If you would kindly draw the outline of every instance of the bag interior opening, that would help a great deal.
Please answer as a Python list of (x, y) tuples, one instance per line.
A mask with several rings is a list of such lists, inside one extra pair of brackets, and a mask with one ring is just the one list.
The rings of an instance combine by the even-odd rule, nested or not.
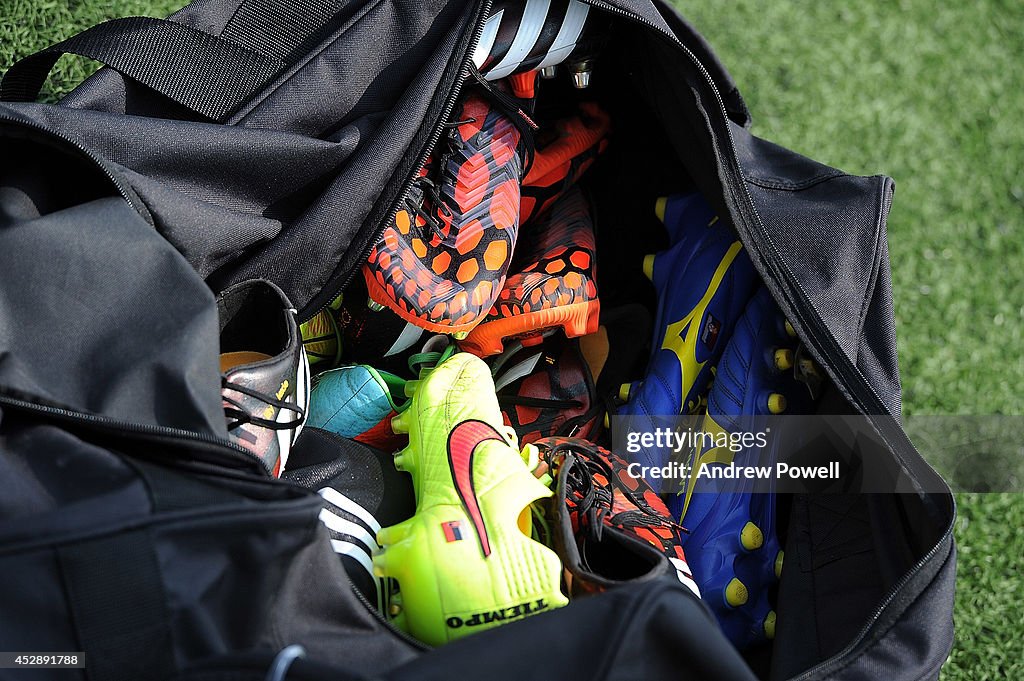
[[(598, 261), (597, 273), (602, 309), (640, 302), (654, 315), (657, 302), (655, 292), (642, 270), (643, 256), (666, 249), (669, 239), (654, 210), (656, 199), (666, 195), (699, 191), (721, 216), (727, 215), (709, 129), (691, 84), (702, 78), (684, 53), (644, 27), (614, 18), (615, 46), (597, 55), (589, 88), (576, 91), (563, 71), (553, 80), (538, 80), (538, 104), (534, 117), (541, 123), (573, 115), (579, 102), (596, 101), (611, 117), (612, 125), (608, 147), (581, 180), (593, 207)], [(866, 494), (825, 487), (812, 494), (779, 494), (776, 525), (785, 556), (781, 579), (773, 595), (778, 619), (775, 639), (742, 652), (760, 679), (787, 679), (837, 654), (856, 637), (897, 582), (937, 543), (945, 527), (926, 512), (927, 505), (920, 495)], [(853, 407), (831, 384), (816, 405), (819, 414), (855, 414)], [(811, 461), (851, 460), (857, 452), (820, 450), (810, 454)], [(631, 368), (637, 377), (643, 376), (643, 365)], [(640, 352), (643, 364), (649, 355)]]

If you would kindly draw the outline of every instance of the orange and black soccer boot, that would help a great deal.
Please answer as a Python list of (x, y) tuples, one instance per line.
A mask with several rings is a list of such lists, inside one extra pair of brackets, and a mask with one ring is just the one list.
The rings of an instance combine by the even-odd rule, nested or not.
[(546, 219), (531, 230), (529, 241), (524, 243), (512, 269), (517, 272), (508, 278), (487, 318), (475, 328), (461, 344), (462, 349), (484, 357), (502, 352), (505, 339), (521, 339), (524, 345), (538, 344), (547, 330), (562, 327), (567, 337), (577, 337), (598, 331), (600, 310), (596, 282), (595, 236), (589, 205), (579, 188), (574, 187), (564, 194), (552, 207)]
[(545, 126), (538, 132), (534, 159), (523, 181), (521, 192), (520, 220), (522, 224), (539, 217), (570, 187), (574, 185), (607, 146), (607, 136), (611, 126), (609, 116), (595, 102), (580, 103), (578, 116), (560, 120), (549, 126)]
[(435, 149), (395, 217), (371, 251), (363, 271), (372, 307), (388, 307), (403, 320), (437, 333), (465, 334), (484, 318), (503, 287), (519, 232), (520, 188), (524, 166), (524, 157), (532, 147), (532, 139), (522, 121), (528, 119), (522, 108), (511, 110), (518, 100), (492, 86), (491, 91), (474, 89), (460, 101), (441, 149)]
[(610, 401), (606, 399), (621, 383), (624, 377), (632, 375), (646, 357), (646, 347), (635, 339), (648, 337), (651, 329), (651, 316), (641, 304), (630, 305), (601, 310), (599, 331), (577, 338), (567, 338), (561, 333), (547, 334), (540, 345), (525, 346), (520, 342), (511, 342), (503, 352), (488, 359), (505, 423), (513, 428), (522, 444), (528, 444), (542, 438), (556, 435), (573, 436), (597, 442), (603, 427)]
[(539, 462), (534, 475), (554, 480), (556, 490), (549, 509), (545, 509), (545, 519), (550, 540), (564, 565), (570, 596), (599, 592), (621, 585), (661, 578), (665, 575), (674, 575), (698, 597), (700, 593), (689, 568), (681, 545), (680, 528), (671, 518), (662, 500), (644, 480), (628, 475), (627, 463), (619, 456), (584, 439), (552, 436), (528, 445), (539, 450)]
[(541, 345), (526, 347), (517, 342), (511, 343), (502, 354), (490, 358), (489, 362), (505, 424), (514, 428), (521, 445), (552, 435), (571, 435), (593, 439), (599, 434), (605, 405), (596, 398), (594, 378), (584, 356), (581, 342), (597, 335), (569, 339), (561, 334), (552, 334), (545, 338)]

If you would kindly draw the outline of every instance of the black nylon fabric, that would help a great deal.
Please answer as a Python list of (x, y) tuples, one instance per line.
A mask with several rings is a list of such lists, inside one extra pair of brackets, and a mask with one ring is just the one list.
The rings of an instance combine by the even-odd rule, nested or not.
[[(0, 168), (0, 267), (6, 283), (0, 290), (0, 390), (21, 392), (50, 403), (129, 422), (187, 429), (226, 439), (218, 376), (217, 318), (212, 295), (185, 260), (118, 195), (97, 169), (84, 176), (74, 174), (81, 169), (81, 153), (49, 143), (41, 147), (53, 154), (52, 163), (40, 168), (31, 159), (41, 153), (30, 129), (18, 125), (16, 133), (0, 134), (5, 163)], [(82, 203), (64, 208), (34, 187), (80, 183), (95, 185), (94, 195)]]
[[(769, 234), (768, 248), (775, 252), (807, 294), (815, 310), (850, 361), (866, 370), (865, 375), (892, 415), (901, 415), (901, 396), (895, 347), (895, 331), (885, 227), (893, 187), (892, 179), (882, 176), (867, 178), (848, 175), (756, 137), (740, 127), (733, 125), (740, 165), (752, 200)], [(842, 258), (823, 258), (820, 254), (842, 254)]]
[(953, 622), (952, 615), (955, 587), (955, 570), (956, 552), (955, 547), (951, 543), (948, 555), (934, 579), (891, 625), (884, 634), (873, 639), (856, 656), (832, 669), (823, 669), (821, 675), (811, 675), (807, 678), (834, 681), (869, 681), (890, 676), (892, 669), (907, 667), (920, 671), (920, 679), (937, 679), (953, 643)]
[[(112, 535), (102, 540), (77, 543), (57, 548), (57, 553), (81, 650), (88, 650), (88, 676), (115, 681), (158, 679), (173, 662), (168, 614), (151, 538), (145, 528)], [(146, 659), (140, 659), (136, 650), (150, 650), (152, 655)]]
[[(413, 659), (419, 649), (393, 633), (357, 599), (319, 521), (320, 497), (297, 488), (218, 467), (186, 473), (179, 465), (196, 453), (180, 445), (150, 466), (144, 482), (133, 470), (135, 457), (153, 458), (152, 444), (136, 443), (129, 454), (111, 453), (109, 441), (99, 445), (47, 424), (31, 413), (6, 407), (0, 415), (0, 443), (6, 460), (30, 464), (15, 467), (7, 479), (8, 486), (39, 489), (51, 506), (29, 514), (23, 506), (9, 514), (6, 504), (0, 514), (0, 641), (18, 650), (86, 650), (87, 669), (67, 672), (65, 678), (107, 681), (118, 679), (165, 679), (198, 660), (234, 655), (250, 650), (277, 650), (300, 642), (316, 660), (362, 674), (376, 674)], [(105, 461), (119, 476), (106, 481), (115, 488), (104, 492), (92, 463)], [(152, 500), (173, 495), (194, 500), (192, 506), (160, 510)], [(63, 473), (77, 470), (68, 461), (77, 458), (91, 475), (80, 476), (73, 491)], [(23, 678), (22, 670), (0, 669), (0, 680)]]
[[(9, 120), (0, 125), (0, 262), (6, 276), (0, 290), (0, 467), (6, 490), (0, 501), (0, 641), (18, 651), (83, 650), (96, 658), (66, 677), (99, 681), (167, 678), (192, 661), (255, 649), (278, 649), (300, 640), (318, 659), (370, 674), (411, 659), (419, 649), (395, 634), (356, 597), (318, 519), (321, 497), (302, 488), (271, 480), (252, 456), (228, 446), (220, 397), (218, 322), (213, 294), (179, 253), (127, 202), (120, 179), (71, 144), (35, 126)], [(23, 670), (3, 670), (0, 679), (19, 678)], [(355, 649), (337, 645), (339, 640), (359, 641)]]
[(571, 681), (669, 681), (753, 681), (756, 677), (720, 632), (708, 609), (673, 576), (628, 586), (575, 601), (571, 607), (540, 614), (450, 643), (412, 664), (405, 665), (384, 676), (389, 681), (428, 681), (478, 677), (484, 669), (490, 679), (517, 679), (540, 678), (544, 670), (550, 670), (551, 677)]

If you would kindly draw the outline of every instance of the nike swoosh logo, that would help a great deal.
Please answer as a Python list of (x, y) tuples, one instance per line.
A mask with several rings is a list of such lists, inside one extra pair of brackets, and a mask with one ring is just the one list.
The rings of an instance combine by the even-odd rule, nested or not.
[(474, 451), (483, 442), (491, 440), (505, 441), (504, 437), (488, 423), (477, 420), (466, 420), (456, 425), (449, 435), (447, 444), (448, 460), (455, 487), (463, 506), (475, 528), (484, 556), (489, 556), (491, 552), (488, 535), (475, 491), (472, 474)]

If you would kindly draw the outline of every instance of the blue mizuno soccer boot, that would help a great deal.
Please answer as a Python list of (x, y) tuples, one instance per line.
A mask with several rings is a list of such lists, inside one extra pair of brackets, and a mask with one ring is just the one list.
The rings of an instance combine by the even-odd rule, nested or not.
[[(708, 437), (690, 459), (691, 474), (683, 491), (667, 500), (671, 512), (689, 532), (683, 534), (683, 546), (696, 581), (727, 637), (740, 649), (774, 637), (775, 615), (768, 594), (782, 572), (782, 553), (775, 527), (776, 497), (773, 478), (748, 480), (742, 477), (727, 480), (697, 476), (701, 467), (756, 466), (774, 469), (780, 432), (778, 420), (768, 426), (766, 418), (775, 414), (810, 414), (814, 403), (807, 385), (797, 380), (793, 370), (796, 338), (766, 288), (761, 287), (741, 315), (717, 368), (701, 430)], [(763, 432), (766, 426), (770, 429), (766, 446), (739, 447), (719, 446), (722, 434)]]
[[(644, 270), (655, 286), (659, 298), (655, 328), (661, 337), (656, 337), (644, 380), (621, 386), (619, 398), (626, 402), (616, 411), (617, 415), (631, 417), (625, 423), (630, 431), (652, 428), (656, 418), (698, 413), (712, 376), (711, 372), (725, 348), (736, 322), (755, 289), (758, 277), (739, 239), (714, 213), (702, 196), (692, 193), (658, 199), (656, 212), (668, 230), (671, 245), (669, 249), (644, 259)], [(643, 466), (661, 466), (667, 463), (668, 450), (642, 449), (631, 457)]]

